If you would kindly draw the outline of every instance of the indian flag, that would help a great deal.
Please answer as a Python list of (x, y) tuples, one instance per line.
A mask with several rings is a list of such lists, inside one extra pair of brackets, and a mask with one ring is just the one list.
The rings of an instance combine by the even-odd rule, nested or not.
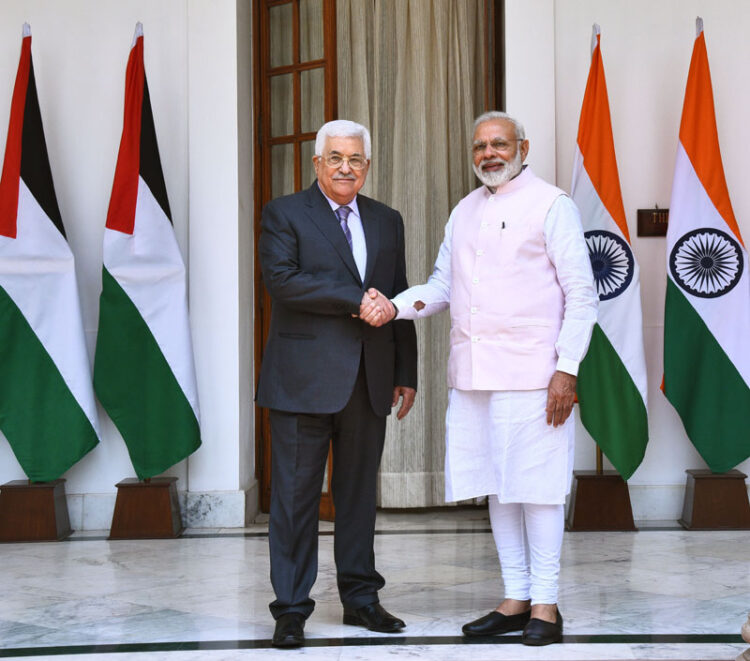
[(31, 51), (31, 34), (29, 24), (23, 26), (22, 50), (11, 105), (9, 127), (0, 187), (0, 362), (3, 377), (0, 381), (0, 426), (28, 479), (37, 482), (50, 481), (58, 478), (99, 442), (98, 423), (80, 309), (73, 255), (67, 242), (53, 184), (37, 94)]
[(571, 196), (579, 208), (600, 302), (598, 316), (587, 355), (580, 365), (577, 388), (582, 423), (625, 481), (633, 474), (643, 459), (648, 439), (647, 408), (647, 382), (643, 338), (639, 275), (639, 268), (632, 251), (620, 189), (600, 42), (600, 27), (594, 24), (591, 66), (583, 100), (577, 140), (571, 188)]
[(193, 452), (200, 444), (198, 400), (187, 306), (185, 267), (175, 238), (157, 144), (144, 67), (142, 25), (138, 22), (128, 62), (126, 76), (124, 124), (106, 224), (103, 252), (103, 278), (93, 384), (98, 398), (123, 436), (138, 478), (145, 479), (161, 473)]
[(680, 416), (688, 436), (713, 472), (721, 473), (731, 469), (750, 455), (750, 279), (747, 272), (748, 256), (731, 205), (721, 160), (708, 61), (702, 19), (696, 21), (697, 34), (689, 70), (679, 136), (667, 235), (667, 286), (665, 306), (664, 367), (664, 392)]

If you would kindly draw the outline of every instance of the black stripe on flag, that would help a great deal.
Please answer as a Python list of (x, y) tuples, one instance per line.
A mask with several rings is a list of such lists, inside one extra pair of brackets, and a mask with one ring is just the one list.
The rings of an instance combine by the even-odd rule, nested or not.
[(65, 238), (66, 235), (54, 189), (35, 81), (33, 59), (30, 63), (29, 78), (25, 104), (22, 134), (22, 149), (20, 169), (20, 176), (44, 212)]
[(141, 120), (140, 149), (140, 156), (139, 173), (171, 223), (172, 221), (165, 182), (161, 165), (147, 81), (144, 72), (144, 89)]

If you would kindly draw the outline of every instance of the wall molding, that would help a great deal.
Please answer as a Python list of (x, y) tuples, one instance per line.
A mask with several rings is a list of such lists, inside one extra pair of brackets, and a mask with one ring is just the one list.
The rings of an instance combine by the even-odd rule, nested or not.
[[(257, 516), (258, 488), (256, 481), (248, 490), (195, 492), (189, 491), (178, 491), (183, 524), (187, 528), (243, 528)], [(109, 531), (115, 506), (116, 493), (66, 494), (71, 526), (73, 530), (84, 531)]]

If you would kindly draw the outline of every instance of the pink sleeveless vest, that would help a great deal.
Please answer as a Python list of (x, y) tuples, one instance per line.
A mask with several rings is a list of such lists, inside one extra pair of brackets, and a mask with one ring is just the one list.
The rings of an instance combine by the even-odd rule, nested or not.
[(546, 388), (556, 368), (557, 354), (554, 346), (560, 330), (564, 308), (564, 295), (545, 249), (544, 220), (554, 200), (565, 192), (537, 178), (527, 166), (519, 175), (492, 194), (485, 186), (475, 190), (460, 201), (455, 210), (452, 243), (450, 355), (448, 365), (448, 386), (463, 390), (526, 390)]

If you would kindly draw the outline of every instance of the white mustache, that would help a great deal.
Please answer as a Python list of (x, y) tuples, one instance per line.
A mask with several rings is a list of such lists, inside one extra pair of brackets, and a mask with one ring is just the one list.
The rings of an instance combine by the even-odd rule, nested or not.
[(339, 176), (334, 176), (333, 179), (336, 180), (356, 180), (356, 178), (352, 175), (341, 175)]
[(491, 159), (485, 159), (480, 162), (479, 167), (482, 168), (488, 165), (501, 165), (506, 166), (509, 164), (506, 160), (498, 158), (493, 158)]

